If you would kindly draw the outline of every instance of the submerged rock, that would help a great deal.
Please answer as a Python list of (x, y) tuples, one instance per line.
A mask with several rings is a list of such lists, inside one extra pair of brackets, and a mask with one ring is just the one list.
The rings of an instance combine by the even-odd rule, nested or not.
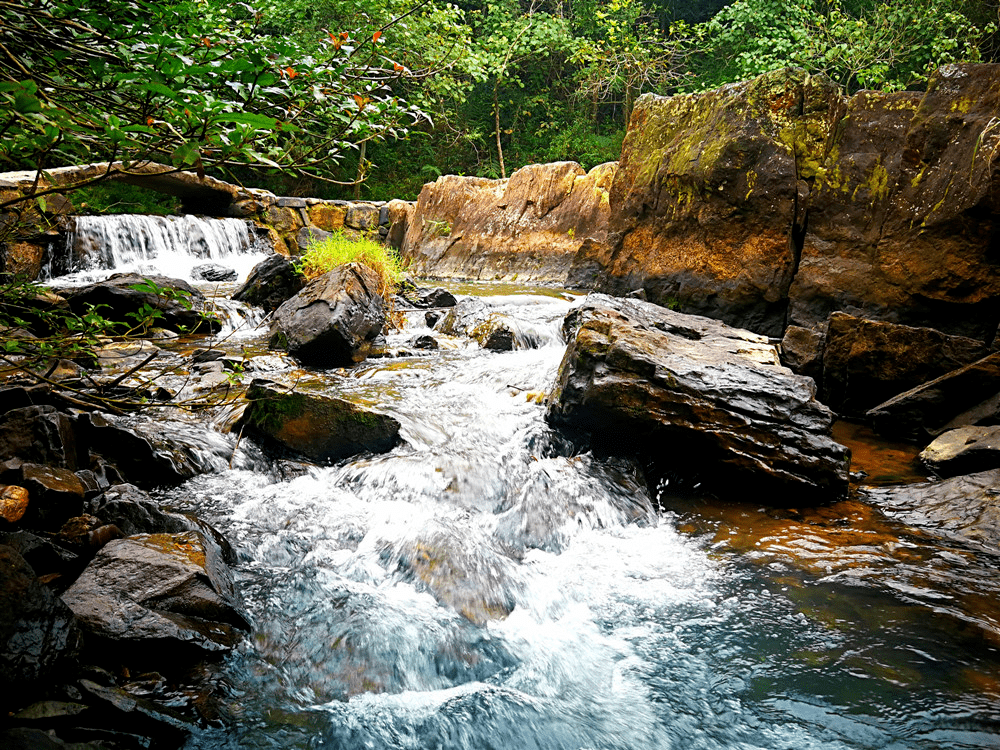
[(353, 262), (337, 268), (312, 281), (275, 311), (271, 341), (272, 348), (284, 348), (303, 364), (324, 367), (348, 366), (363, 360), (371, 351), (386, 322), (384, 303), (379, 290), (379, 281), (374, 272), (365, 266)]
[(144, 534), (108, 542), (62, 597), (88, 634), (124, 647), (129, 645), (147, 648), (158, 643), (161, 650), (155, 657), (167, 661), (172, 650), (193, 646), (205, 651), (226, 651), (241, 639), (239, 631), (250, 629), (239, 603), (232, 576), (216, 544), (197, 531), (176, 534)]
[(596, 450), (614, 454), (642, 454), (654, 476), (660, 473), (702, 482), (706, 488), (743, 497), (747, 486), (773, 504), (812, 504), (844, 498), (848, 489), (849, 450), (829, 437), (833, 414), (815, 399), (814, 382), (779, 366), (776, 350), (764, 337), (703, 318), (681, 314), (645, 302), (592, 295), (565, 317), (564, 328), (569, 343), (548, 408), (547, 419), (553, 424), (585, 431)]
[(267, 380), (254, 380), (245, 394), (249, 403), (241, 423), (253, 433), (314, 461), (328, 462), (367, 452), (381, 453), (389, 451), (399, 443), (399, 422), (393, 418), (339, 398), (288, 391)]
[(444, 318), (434, 327), (442, 333), (467, 337), (477, 342), (482, 348), (494, 351), (510, 351), (516, 348), (518, 339), (517, 335), (518, 325), (514, 319), (498, 311), (490, 304), (481, 299), (469, 297), (463, 299), (446, 313)]

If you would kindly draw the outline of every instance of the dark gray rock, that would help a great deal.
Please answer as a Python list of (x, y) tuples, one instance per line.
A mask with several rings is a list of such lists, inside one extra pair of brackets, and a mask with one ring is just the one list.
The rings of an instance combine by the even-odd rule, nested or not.
[(830, 315), (824, 350), (821, 400), (841, 415), (859, 417), (869, 410), (896, 395), (979, 359), (990, 353), (983, 341), (945, 334), (930, 328), (919, 328), (881, 321), (869, 320), (838, 312)]
[[(163, 314), (155, 322), (156, 327), (165, 328), (175, 332), (188, 331), (211, 333), (221, 329), (221, 322), (216, 318), (204, 312), (204, 296), (188, 283), (182, 280), (156, 276), (144, 276), (136, 274), (117, 274), (104, 281), (63, 291), (73, 312), (80, 315), (84, 314), (90, 305), (98, 306), (105, 305), (102, 311), (106, 318), (132, 326), (136, 322), (128, 317), (147, 305)], [(145, 287), (150, 281), (159, 288), (170, 290), (165, 295), (134, 288), (138, 286)]]
[(939, 476), (949, 477), (1000, 468), (1000, 426), (980, 426), (970, 425), (946, 431), (938, 437), (920, 453), (920, 459), (929, 469)]
[(829, 438), (833, 414), (815, 399), (814, 382), (779, 366), (776, 349), (764, 337), (711, 320), (682, 314), (646, 302), (592, 295), (567, 315), (563, 327), (569, 342), (548, 407), (547, 419), (553, 424), (585, 432), (596, 451), (614, 454), (642, 454), (654, 485), (658, 476), (675, 476), (702, 483), (703, 488), (741, 498), (753, 486), (754, 500), (779, 505), (806, 505), (842, 499), (848, 491), (849, 450)]
[(443, 333), (471, 338), (480, 344), (482, 348), (494, 351), (510, 351), (515, 348), (517, 340), (516, 332), (517, 324), (512, 318), (495, 310), (493, 306), (481, 299), (475, 298), (464, 298), (447, 312), (436, 328)]
[(103, 547), (73, 585), (63, 594), (63, 598), (87, 633), (101, 640), (145, 648), (158, 643), (164, 650), (163, 659), (171, 650), (190, 646), (206, 651), (227, 651), (240, 640), (239, 631), (250, 628), (238, 600), (231, 573), (222, 558), (222, 553), (212, 541), (199, 532), (190, 531), (178, 534), (145, 534), (111, 541)]
[(296, 242), (299, 248), (303, 251), (308, 250), (309, 246), (316, 242), (320, 242), (328, 238), (333, 236), (333, 233), (321, 229), (312, 225), (308, 225), (299, 230), (296, 236)]
[(437, 350), (439, 347), (437, 340), (428, 335), (422, 335), (414, 338), (408, 343), (416, 349), (431, 350)]
[(20, 468), (20, 476), (16, 483), (28, 490), (29, 500), (28, 509), (20, 524), (28, 528), (57, 531), (67, 519), (78, 515), (82, 512), (85, 492), (83, 484), (75, 474), (67, 469), (56, 467), (25, 463)]
[(25, 462), (47, 464), (72, 470), (82, 468), (78, 453), (86, 456), (85, 452), (78, 451), (71, 419), (48, 404), (11, 409), (0, 417), (0, 456), (3, 460), (18, 458)]
[(5, 707), (24, 704), (33, 691), (62, 676), (75, 665), (81, 642), (80, 633), (73, 615), (67, 606), (36, 579), (35, 573), (22, 556), (9, 546), (0, 545), (0, 700)]
[(1000, 542), (1000, 468), (928, 483), (876, 488), (861, 488), (862, 496), (892, 517), (907, 525), (929, 530), (942, 536), (974, 543), (995, 554)]
[(339, 267), (314, 280), (275, 311), (271, 339), (272, 348), (284, 348), (303, 364), (324, 367), (348, 366), (361, 361), (369, 354), (386, 321), (383, 299), (379, 293), (379, 282), (374, 272), (359, 264), (348, 264)]
[(867, 415), (877, 433), (889, 437), (923, 442), (945, 430), (968, 425), (997, 423), (1000, 418), (1000, 353), (995, 353), (899, 394), (869, 410)]
[(193, 278), (213, 282), (219, 282), (236, 281), (239, 277), (238, 273), (235, 269), (212, 263), (206, 263), (193, 267), (191, 273)]
[(782, 339), (780, 347), (781, 363), (797, 374), (804, 375), (812, 378), (819, 383), (822, 376), (825, 333), (797, 326), (788, 326)]
[(294, 264), (282, 255), (275, 253), (254, 267), (243, 286), (232, 295), (233, 299), (257, 306), (269, 311), (274, 311), (284, 302), (299, 292), (305, 285), (305, 279), (295, 268)]
[(389, 451), (399, 443), (399, 422), (393, 418), (339, 398), (292, 392), (266, 380), (253, 380), (245, 396), (249, 402), (241, 422), (254, 434), (314, 461), (329, 462), (366, 452), (381, 453)]

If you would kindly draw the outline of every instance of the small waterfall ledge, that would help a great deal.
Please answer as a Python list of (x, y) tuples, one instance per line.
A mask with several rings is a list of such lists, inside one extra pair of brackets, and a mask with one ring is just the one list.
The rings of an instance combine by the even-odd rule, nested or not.
[(162, 275), (196, 282), (192, 269), (206, 263), (215, 263), (234, 269), (243, 280), (255, 264), (272, 251), (268, 241), (257, 236), (251, 221), (231, 218), (204, 218), (195, 216), (109, 215), (109, 216), (75, 216), (62, 249), (53, 253), (40, 276), (41, 280), (67, 284), (88, 283), (105, 278), (113, 272), (131, 272)]

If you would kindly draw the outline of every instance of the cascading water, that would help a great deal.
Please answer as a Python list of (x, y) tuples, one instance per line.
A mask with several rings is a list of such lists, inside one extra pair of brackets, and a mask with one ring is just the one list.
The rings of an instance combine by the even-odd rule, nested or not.
[(218, 219), (193, 216), (110, 215), (75, 217), (72, 230), (68, 233), (64, 250), (50, 261), (42, 273), (42, 280), (63, 284), (86, 283), (105, 278), (112, 272), (132, 272), (192, 280), (192, 268), (210, 262), (233, 268), (241, 279), (246, 277), (252, 267), (264, 258), (269, 249), (255, 234), (247, 221), (239, 219)]
[[(858, 575), (807, 573), (781, 560), (734, 553), (726, 531), (696, 533), (683, 515), (656, 511), (633, 466), (574, 453), (546, 424), (535, 394), (551, 387), (562, 351), (557, 329), (571, 302), (537, 298), (499, 307), (542, 346), (496, 354), (454, 344), (428, 356), (369, 363), (346, 372), (326, 374), (309, 385), (374, 403), (400, 420), (405, 443), (388, 454), (308, 469), (291, 479), (259, 469), (239, 468), (201, 476), (162, 496), (164, 503), (197, 513), (221, 528), (240, 550), (239, 582), (256, 625), (254, 635), (225, 665), (233, 721), (226, 729), (208, 730), (190, 739), (187, 748), (354, 748), (702, 750), (931, 750), (1000, 747), (1000, 659), (989, 619), (953, 617), (939, 609), (952, 588), (995, 600), (994, 576), (998, 558), (899, 534), (879, 546), (856, 550)], [(838, 550), (807, 530), (801, 541), (806, 554), (836, 562)], [(393, 336), (395, 345), (431, 331), (416, 325)]]

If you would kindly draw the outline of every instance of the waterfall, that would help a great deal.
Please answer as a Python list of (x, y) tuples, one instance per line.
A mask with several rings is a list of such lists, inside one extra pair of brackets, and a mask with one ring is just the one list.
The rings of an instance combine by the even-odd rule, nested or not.
[(192, 216), (113, 215), (109, 216), (77, 216), (60, 255), (51, 257), (40, 278), (64, 284), (88, 283), (118, 272), (136, 272), (193, 280), (192, 269), (208, 262), (235, 269), (240, 279), (244, 279), (255, 264), (259, 262), (270, 249), (252, 230), (250, 222), (239, 219), (217, 219)]

